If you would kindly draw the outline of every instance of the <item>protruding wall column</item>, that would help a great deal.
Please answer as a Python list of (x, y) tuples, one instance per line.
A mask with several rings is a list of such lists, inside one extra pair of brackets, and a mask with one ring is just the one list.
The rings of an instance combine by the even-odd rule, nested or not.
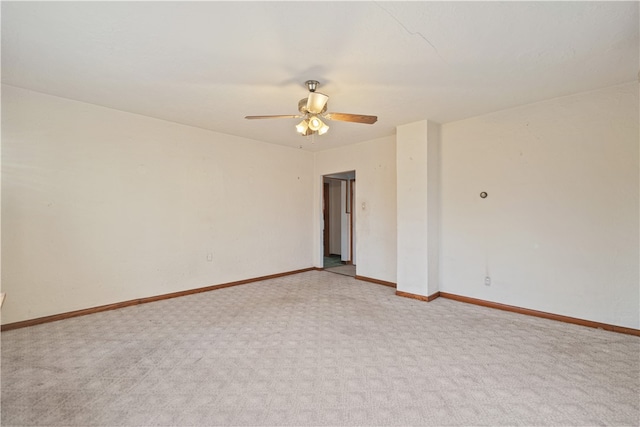
[(440, 182), (440, 124), (424, 120), (397, 127), (397, 279), (397, 292), (419, 297), (436, 297), (439, 290), (439, 274), (440, 198), (439, 194)]

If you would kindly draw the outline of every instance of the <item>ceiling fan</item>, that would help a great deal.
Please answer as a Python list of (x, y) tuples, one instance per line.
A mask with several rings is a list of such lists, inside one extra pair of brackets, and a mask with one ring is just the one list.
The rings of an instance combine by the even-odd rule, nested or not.
[(354, 114), (330, 112), (327, 113), (327, 103), (329, 96), (315, 91), (320, 83), (314, 80), (309, 80), (304, 83), (309, 91), (309, 96), (300, 100), (298, 104), (299, 115), (277, 115), (245, 116), (246, 119), (296, 118), (303, 118), (302, 122), (296, 125), (296, 129), (301, 135), (306, 136), (314, 134), (322, 135), (328, 131), (329, 127), (321, 120), (323, 119), (368, 124), (374, 124), (377, 120), (377, 116)]

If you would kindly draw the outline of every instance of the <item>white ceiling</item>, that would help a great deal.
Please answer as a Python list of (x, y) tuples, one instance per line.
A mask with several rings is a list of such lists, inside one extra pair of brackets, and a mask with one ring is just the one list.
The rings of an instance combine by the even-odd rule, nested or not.
[[(190, 2), (2, 2), (2, 82), (23, 88), (239, 136), (315, 151), (395, 134), (395, 126), (427, 118), (442, 123), (559, 96), (637, 80), (639, 67), (638, 2)], [(304, 82), (310, 78), (321, 81), (319, 91), (330, 96), (329, 111), (378, 115), (378, 123), (369, 125), (331, 121), (328, 134), (314, 138), (298, 136), (294, 128), (299, 119), (245, 120), (244, 115), (297, 114), (297, 101), (307, 96)]]

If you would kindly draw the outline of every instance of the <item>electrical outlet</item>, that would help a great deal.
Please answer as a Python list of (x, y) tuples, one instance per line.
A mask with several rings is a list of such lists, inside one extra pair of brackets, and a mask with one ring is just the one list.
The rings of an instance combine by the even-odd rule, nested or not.
[(208, 253), (207, 256), (207, 261), (211, 262), (213, 257), (212, 258), (212, 253)]
[(491, 280), (490, 276), (485, 276), (484, 282), (486, 286), (490, 286), (491, 284)]

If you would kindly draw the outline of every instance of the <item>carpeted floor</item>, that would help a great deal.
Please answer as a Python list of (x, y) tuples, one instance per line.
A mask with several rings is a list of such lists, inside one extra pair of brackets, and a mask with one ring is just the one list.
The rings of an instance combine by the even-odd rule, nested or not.
[(640, 338), (480, 307), (440, 298), (428, 303), (395, 296), (393, 289), (318, 270), (305, 273), (6, 332), (2, 333), (1, 413), (3, 426), (80, 426), (341, 425), (639, 425)]

